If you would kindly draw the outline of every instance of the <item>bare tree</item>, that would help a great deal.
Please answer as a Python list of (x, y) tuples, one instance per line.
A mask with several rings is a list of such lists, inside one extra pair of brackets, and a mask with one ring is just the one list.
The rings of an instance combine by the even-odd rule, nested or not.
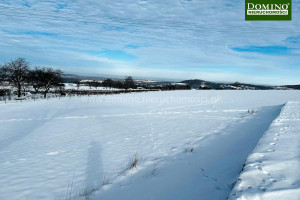
[(121, 81), (114, 81), (113, 84), (114, 89), (115, 88), (120, 88), (118, 89), (124, 88), (124, 83)]
[(81, 84), (80, 80), (76, 80), (75, 82), (77, 89), (78, 91), (79, 89)]
[(92, 83), (96, 90), (97, 90), (97, 89), (101, 84), (100, 85), (99, 81), (95, 81), (97, 80), (93, 81)]
[(0, 84), (2, 84), (5, 80), (5, 70), (4, 66), (0, 65)]
[(44, 98), (46, 98), (46, 96), (50, 89), (58, 85), (62, 80), (61, 75), (62, 75), (62, 71), (60, 70), (55, 70), (51, 68), (42, 68), (42, 72), (40, 77), (41, 85), (42, 89), (43, 87), (44, 93)]
[(38, 93), (40, 90), (42, 86), (42, 81), (40, 77), (42, 76), (43, 72), (42, 68), (38, 67), (35, 67), (34, 69), (29, 72), (29, 81), (30, 85), (32, 85), (35, 92), (36, 93)]
[(107, 87), (105, 88), (109, 87), (110, 89), (113, 85), (113, 80), (111, 79), (107, 79), (102, 82), (103, 87)]
[(135, 82), (134, 82), (132, 77), (130, 76), (126, 78), (124, 82), (124, 85), (125, 89), (134, 88), (136, 88), (136, 86)]
[(3, 81), (10, 83), (9, 84), (17, 89), (18, 97), (21, 97), (22, 89), (27, 83), (28, 82), (29, 68), (29, 63), (23, 58), (19, 58), (15, 60), (5, 64), (4, 65), (0, 67), (0, 77), (2, 80)]
[(91, 88), (93, 85), (93, 81), (88, 81), (87, 83), (90, 89), (91, 89)]
[(57, 84), (56, 86), (61, 95), (65, 94), (65, 84), (61, 83)]

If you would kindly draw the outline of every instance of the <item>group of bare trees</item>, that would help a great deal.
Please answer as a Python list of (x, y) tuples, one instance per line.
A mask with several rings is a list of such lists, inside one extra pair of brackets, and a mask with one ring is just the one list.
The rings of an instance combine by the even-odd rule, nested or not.
[(102, 82), (102, 86), (105, 87), (114, 88), (125, 89), (129, 89), (129, 88), (133, 89), (137, 88), (137, 86), (134, 81), (132, 77), (130, 76), (128, 77), (123, 81), (114, 80), (110, 79), (107, 79)]
[(92, 81), (82, 82), (78, 80), (74, 81), (74, 82), (76, 85), (77, 89), (79, 89), (81, 84), (83, 83), (89, 86), (91, 90), (92, 86), (93, 87), (97, 89), (99, 87), (112, 88), (123, 89), (127, 89), (132, 88), (130, 89), (135, 89), (138, 87), (131, 76), (128, 77), (124, 79), (126, 80), (113, 80), (110, 78), (106, 79), (101, 82), (96, 80)]
[(34, 90), (35, 93), (43, 92), (45, 98), (51, 88), (55, 87), (59, 87), (62, 80), (61, 75), (62, 77), (62, 70), (56, 70), (50, 67), (35, 67), (31, 70), (29, 63), (23, 58), (19, 58), (15, 60), (0, 66), (0, 83), (7, 84), (14, 87), (17, 91), (18, 98), (22, 96), (22, 91), (31, 86)]

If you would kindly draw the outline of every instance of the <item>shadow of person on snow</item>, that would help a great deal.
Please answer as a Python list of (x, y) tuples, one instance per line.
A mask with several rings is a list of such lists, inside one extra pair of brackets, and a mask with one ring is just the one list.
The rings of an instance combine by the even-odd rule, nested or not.
[(103, 179), (103, 169), (101, 157), (101, 147), (100, 143), (95, 141), (91, 141), (89, 145), (87, 162), (86, 175), (87, 189), (91, 190), (95, 190), (101, 187), (101, 186)]

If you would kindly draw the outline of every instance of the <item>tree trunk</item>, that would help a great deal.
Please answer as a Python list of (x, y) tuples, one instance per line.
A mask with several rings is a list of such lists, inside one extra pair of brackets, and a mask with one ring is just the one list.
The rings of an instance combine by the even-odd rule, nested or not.
[(20, 99), (21, 95), (21, 85), (18, 85), (18, 96)]
[(46, 98), (47, 92), (46, 90), (44, 93), (44, 98)]

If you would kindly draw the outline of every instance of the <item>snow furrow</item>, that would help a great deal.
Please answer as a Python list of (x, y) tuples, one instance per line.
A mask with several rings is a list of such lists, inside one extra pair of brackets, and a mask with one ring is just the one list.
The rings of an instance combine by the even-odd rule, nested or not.
[(261, 139), (253, 151), (249, 156), (246, 162), (242, 172), (235, 186), (230, 195), (229, 200), (239, 199), (240, 200), (272, 200), (277, 199), (300, 200), (300, 136), (300, 128), (299, 124), (300, 116), (300, 103), (294, 102), (288, 102), (282, 110), (280, 115), (273, 122), (268, 130)]
[[(273, 106), (271, 107), (265, 107), (248, 119), (239, 123), (233, 124), (222, 131), (205, 137), (198, 142), (192, 145), (193, 149), (193, 153), (182, 153), (154, 164), (154, 167), (143, 170), (124, 180), (122, 176), (119, 183), (112, 185), (110, 189), (97, 192), (95, 199), (104, 199), (108, 200), (113, 199), (152, 200), (150, 199), (161, 200), (169, 199), (176, 200), (190, 199), (189, 200), (198, 199), (221, 200), (227, 198), (242, 168), (243, 164), (247, 157), (263, 134), (267, 130), (271, 123), (279, 114), (282, 106)], [(160, 174), (152, 178), (148, 178), (152, 172), (156, 168)]]

